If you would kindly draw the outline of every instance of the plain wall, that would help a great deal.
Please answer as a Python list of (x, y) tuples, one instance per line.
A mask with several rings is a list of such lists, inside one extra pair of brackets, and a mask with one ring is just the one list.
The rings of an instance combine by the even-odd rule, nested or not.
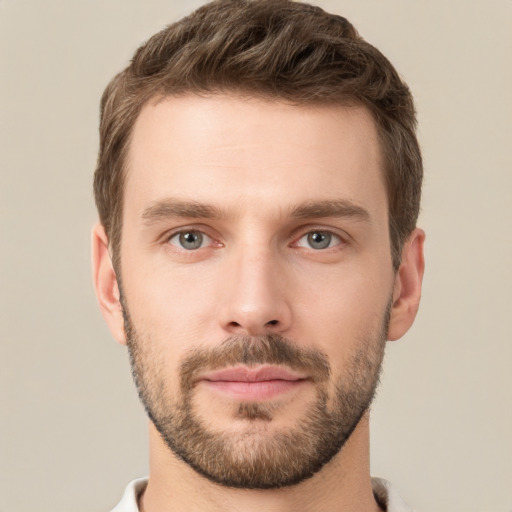
[[(163, 26), (188, 13), (202, 2), (150, 0), (0, 0), (0, 295), (0, 511), (107, 511), (117, 502), (129, 480), (148, 473), (146, 420), (131, 381), (126, 350), (112, 340), (97, 307), (90, 278), (90, 229), (96, 217), (91, 186), (97, 151), (98, 104), (103, 89), (112, 75), (123, 68), (139, 44)], [(351, 20), (363, 36), (386, 54), (409, 84), (416, 98), (426, 175), (421, 225), (427, 232), (427, 265), (422, 306), (415, 325), (401, 341), (389, 344), (381, 386), (372, 416), (372, 473), (389, 478), (411, 505), (422, 511), (512, 512), (512, 312), (510, 296), (512, 281), (511, 147), (512, 143), (512, 1), (508, 0), (323, 0), (316, 3)]]

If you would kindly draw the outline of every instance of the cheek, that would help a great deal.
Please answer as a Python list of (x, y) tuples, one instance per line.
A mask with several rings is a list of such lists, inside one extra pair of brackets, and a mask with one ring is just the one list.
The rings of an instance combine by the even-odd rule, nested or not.
[(338, 362), (342, 365), (354, 354), (367, 339), (381, 336), (383, 320), (390, 297), (392, 282), (391, 278), (383, 279), (382, 272), (371, 272), (371, 267), (366, 266), (363, 271), (353, 268), (348, 271), (341, 269), (335, 271), (331, 269), (326, 275), (304, 280), (302, 288), (294, 296), (303, 298), (296, 303), (297, 308), (296, 315), (298, 332), (308, 332), (307, 338), (312, 340), (318, 348), (327, 354), (335, 366)]
[(123, 281), (131, 316), (135, 325), (143, 328), (161, 343), (167, 344), (172, 342), (172, 347), (178, 351), (190, 348), (191, 344), (197, 345), (201, 338), (200, 333), (204, 332), (208, 319), (212, 317), (212, 308), (215, 303), (211, 293), (219, 288), (212, 282), (211, 274), (200, 269), (185, 264), (182, 268), (168, 268), (164, 266), (139, 264), (141, 265), (126, 266), (124, 274), (129, 278)]

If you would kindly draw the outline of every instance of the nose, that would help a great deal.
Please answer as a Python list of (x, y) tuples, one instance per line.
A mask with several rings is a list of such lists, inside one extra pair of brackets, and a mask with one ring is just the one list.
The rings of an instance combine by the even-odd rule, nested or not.
[(223, 279), (223, 289), (219, 317), (223, 330), (230, 335), (257, 336), (272, 333), (283, 333), (289, 329), (292, 321), (292, 313), (288, 299), (289, 289), (286, 285), (286, 276), (282, 265), (277, 257), (268, 250), (247, 248), (230, 258)]

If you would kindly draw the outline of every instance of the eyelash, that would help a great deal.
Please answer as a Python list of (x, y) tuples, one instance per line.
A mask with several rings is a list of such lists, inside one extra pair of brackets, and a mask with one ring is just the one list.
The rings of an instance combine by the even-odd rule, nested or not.
[[(191, 253), (195, 252), (200, 249), (205, 248), (201, 246), (195, 249), (188, 249), (182, 246), (181, 247), (176, 244), (171, 243), (171, 240), (177, 237), (181, 237), (182, 235), (191, 234), (197, 234), (208, 240), (210, 245), (214, 241), (215, 241), (213, 237), (209, 235), (200, 229), (194, 229), (183, 229), (174, 232), (167, 236), (165, 240), (167, 244), (172, 245), (177, 249), (186, 252)], [(223, 244), (216, 242), (219, 247)]]
[[(338, 234), (330, 230), (326, 229), (310, 229), (307, 231), (302, 233), (301, 235), (293, 245), (297, 247), (302, 247), (309, 250), (318, 251), (324, 251), (328, 249), (333, 249), (346, 243), (344, 239)], [(299, 244), (302, 239), (312, 236), (314, 234), (320, 234), (329, 237), (328, 242), (326, 247), (314, 248), (310, 246), (308, 247)], [(331, 241), (335, 241), (334, 245), (331, 245)], [(312, 240), (308, 240), (308, 244), (310, 244)]]
[[(291, 242), (289, 246), (317, 252), (324, 252), (330, 249), (340, 249), (347, 244), (347, 238), (329, 229), (321, 228), (307, 227), (307, 229), (301, 230), (300, 235), (296, 233), (290, 237)], [(215, 238), (206, 233), (204, 230), (195, 228), (185, 229), (182, 228), (178, 231), (174, 231), (165, 237), (165, 243), (172, 246), (176, 249), (185, 253), (191, 254), (197, 252), (198, 250), (206, 248), (202, 246), (194, 249), (190, 249), (171, 243), (171, 240), (182, 235), (189, 234), (198, 234), (207, 239), (208, 245), (214, 242), (216, 247), (223, 247), (222, 243), (215, 240)], [(321, 234), (331, 237), (327, 246), (319, 248), (307, 247), (298, 244), (304, 238), (315, 234)], [(336, 244), (331, 245), (332, 239), (338, 240)]]

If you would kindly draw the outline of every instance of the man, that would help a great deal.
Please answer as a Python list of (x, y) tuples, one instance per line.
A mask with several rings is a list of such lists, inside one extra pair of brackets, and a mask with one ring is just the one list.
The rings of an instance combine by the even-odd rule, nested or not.
[(383, 55), (359, 37), (349, 21), (296, 1), (217, 1), (157, 34), (136, 52), (131, 65), (109, 83), (102, 100), (99, 157), (94, 189), (101, 222), (93, 231), (94, 278), (101, 309), (116, 341), (128, 346), (135, 383), (150, 420), (150, 477), (130, 483), (116, 512), (247, 511), (409, 511), (388, 482), (369, 477), (369, 407), (377, 386), (386, 340), (397, 340), (410, 328), (418, 309), (423, 271), (423, 232), (416, 228), (422, 175), (421, 158), (415, 134), (415, 117), (411, 94)]

